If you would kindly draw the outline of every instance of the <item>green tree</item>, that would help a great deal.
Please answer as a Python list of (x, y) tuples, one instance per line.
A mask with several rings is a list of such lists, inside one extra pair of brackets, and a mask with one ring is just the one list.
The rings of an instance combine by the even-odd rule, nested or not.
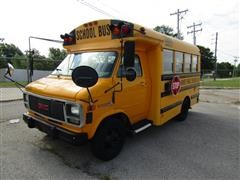
[(217, 73), (218, 77), (222, 78), (231, 77), (232, 77), (232, 73), (233, 73), (234, 66), (228, 62), (220, 62), (222, 63), (217, 63)]
[(12, 63), (17, 68), (21, 67), (22, 59), (26, 59), (26, 58), (22, 51), (16, 46), (14, 44), (0, 43), (0, 68), (6, 68), (8, 62)]
[(22, 56), (23, 54), (21, 50), (13, 44), (1, 43), (0, 44), (0, 56), (13, 57), (17, 55)]
[[(164, 25), (160, 25), (162, 26), (157, 26), (154, 28), (152, 29), (158, 32), (160, 32), (169, 36), (171, 36), (177, 38), (177, 33), (174, 32), (173, 28), (169, 27), (171, 26)], [(180, 38), (179, 39), (183, 40), (183, 37), (181, 33), (180, 34)]]
[(56, 60), (63, 60), (67, 55), (66, 51), (64, 50), (60, 50), (59, 48), (55, 48), (51, 47), (53, 48), (49, 48), (49, 53), (48, 57), (51, 59)]
[(236, 70), (236, 74), (239, 78), (240, 74), (240, 64), (238, 64), (238, 65), (235, 70)]
[(199, 50), (200, 48), (201, 58), (201, 69), (202, 73), (208, 72), (208, 73), (214, 70), (215, 68), (215, 58), (213, 54), (214, 54), (210, 49), (203, 46), (198, 45)]

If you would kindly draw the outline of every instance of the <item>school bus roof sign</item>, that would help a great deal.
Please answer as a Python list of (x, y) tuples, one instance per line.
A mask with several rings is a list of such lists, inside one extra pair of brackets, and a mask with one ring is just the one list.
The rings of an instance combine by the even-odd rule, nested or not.
[[(69, 45), (78, 44), (99, 40), (103, 41), (105, 40), (109, 40), (121, 38), (126, 37), (132, 37), (133, 35), (133, 29), (134, 25), (131, 23), (123, 21), (117, 20), (98, 20), (100, 21), (95, 21), (83, 24), (72, 31), (69, 35), (67, 34), (61, 36), (64, 40), (64, 45)], [(75, 39), (74, 43), (69, 43), (69, 37)]]

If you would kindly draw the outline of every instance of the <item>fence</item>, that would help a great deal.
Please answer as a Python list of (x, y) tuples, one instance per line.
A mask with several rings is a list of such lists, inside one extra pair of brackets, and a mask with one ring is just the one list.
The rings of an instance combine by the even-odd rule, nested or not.
[[(36, 70), (45, 70), (52, 71), (60, 64), (62, 60), (54, 60), (45, 58), (41, 58), (37, 57), (39, 58), (33, 58), (33, 69)], [(25, 57), (11, 57), (13, 58), (5, 57), (0, 57), (0, 68), (5, 68), (7, 67), (7, 63), (11, 63), (16, 69), (27, 69), (28, 65), (28, 59)]]
[(227, 78), (240, 77), (240, 69), (235, 68), (233, 69), (218, 69), (216, 75), (215, 72), (216, 71), (210, 70), (202, 70), (201, 73), (201, 78), (202, 80), (209, 79), (213, 79), (215, 75), (216, 79), (217, 78)]
[[(0, 57), (0, 81), (9, 81), (4, 78), (4, 75), (6, 71), (7, 63), (11, 63), (14, 66), (15, 70), (13, 75), (13, 79), (17, 81), (28, 81), (27, 71), (28, 63), (28, 59), (24, 57), (16, 57), (12, 58)], [(33, 71), (34, 69), (32, 80), (35, 80), (48, 75), (61, 63), (61, 61), (48, 59), (44, 58), (45, 59), (34, 58), (33, 61)]]
[[(28, 81), (27, 72), (27, 70), (23, 69), (15, 69), (14, 73), (13, 74), (12, 79), (13, 79), (19, 82), (25, 81), (26, 82)], [(32, 80), (36, 80), (46, 76), (50, 74), (51, 74), (52, 71), (46, 71), (38, 70), (34, 70), (34, 71), (33, 75)], [(0, 69), (0, 82), (6, 82), (10, 81), (4, 78), (4, 74), (6, 73), (7, 69)]]

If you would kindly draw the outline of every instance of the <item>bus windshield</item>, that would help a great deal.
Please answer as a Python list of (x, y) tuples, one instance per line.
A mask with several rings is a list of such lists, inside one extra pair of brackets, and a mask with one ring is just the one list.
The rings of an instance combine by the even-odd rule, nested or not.
[(52, 73), (54, 75), (61, 75), (70, 76), (72, 72), (76, 67), (81, 66), (87, 66), (91, 67), (97, 71), (99, 78), (108, 77), (110, 77), (114, 68), (115, 62), (117, 58), (117, 53), (115, 52), (85, 52), (81, 53), (69, 54), (60, 64)]

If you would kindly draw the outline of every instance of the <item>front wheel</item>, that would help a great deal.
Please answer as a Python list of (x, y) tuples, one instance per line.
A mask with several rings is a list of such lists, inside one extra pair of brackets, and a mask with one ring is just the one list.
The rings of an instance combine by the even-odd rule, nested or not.
[(91, 148), (93, 155), (99, 159), (103, 160), (104, 161), (108, 161), (116, 157), (120, 152), (123, 146), (125, 140), (126, 134), (126, 129), (124, 123), (120, 120), (114, 118), (110, 118), (106, 120), (99, 126), (99, 127), (92, 141)]

